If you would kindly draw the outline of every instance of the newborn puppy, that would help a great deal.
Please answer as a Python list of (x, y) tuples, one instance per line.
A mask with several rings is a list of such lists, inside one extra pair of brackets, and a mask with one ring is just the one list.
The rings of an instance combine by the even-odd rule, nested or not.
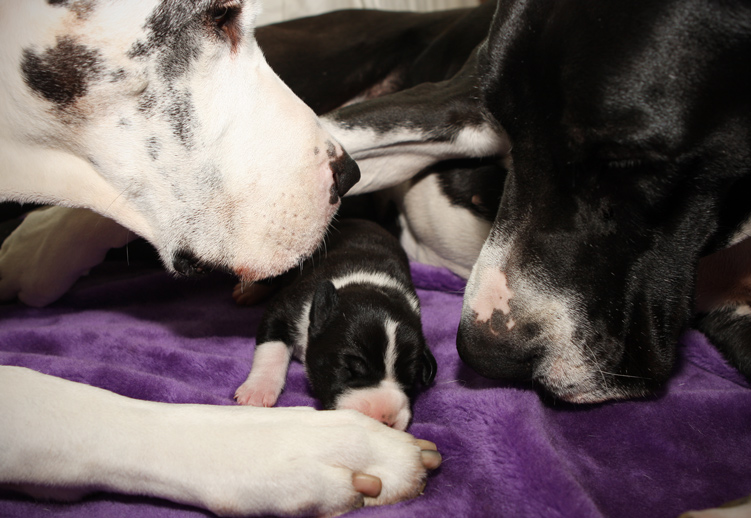
[(433, 381), (436, 371), (436, 361), (427, 346), (422, 331), (419, 302), (411, 280), (408, 260), (395, 237), (373, 222), (353, 219), (340, 221), (331, 231), (320, 258), (309, 259), (300, 270), (289, 272), (282, 281), (284, 287), (269, 303), (258, 330), (254, 360), (249, 376), (236, 392), (235, 397), (239, 404), (268, 407), (275, 404), (284, 386), (290, 358), (294, 356), (304, 363), (312, 391), (326, 409), (354, 409), (402, 431), (406, 429), (411, 417), (410, 403), (407, 395), (419, 382), (426, 386)]

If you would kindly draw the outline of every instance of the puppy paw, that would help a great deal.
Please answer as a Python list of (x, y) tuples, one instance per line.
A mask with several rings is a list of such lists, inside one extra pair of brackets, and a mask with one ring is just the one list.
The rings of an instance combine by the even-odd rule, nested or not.
[(255, 351), (252, 367), (247, 379), (236, 391), (235, 398), (238, 404), (261, 407), (270, 407), (275, 404), (284, 387), (290, 359), (290, 348), (282, 341), (269, 341), (257, 345)]
[(273, 387), (255, 386), (257, 384), (247, 381), (237, 389), (234, 397), (238, 404), (259, 407), (271, 407), (275, 405), (281, 392), (281, 388)]

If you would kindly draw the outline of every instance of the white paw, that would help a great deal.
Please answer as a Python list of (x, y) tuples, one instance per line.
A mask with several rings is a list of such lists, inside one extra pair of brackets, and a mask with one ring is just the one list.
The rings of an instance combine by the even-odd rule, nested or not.
[(263, 383), (259, 384), (247, 379), (237, 390), (235, 394), (235, 399), (239, 404), (260, 407), (271, 407), (275, 405), (281, 392), (281, 387), (275, 387), (263, 386)]
[[(225, 427), (214, 445), (221, 451), (207, 451), (218, 471), (226, 475), (226, 480), (219, 489), (216, 478), (211, 484), (214, 491), (206, 505), (218, 515), (240, 515), (244, 513), (299, 514), (330, 515), (344, 512), (363, 505), (380, 505), (393, 503), (419, 495), (424, 485), (426, 473), (422, 444), (409, 434), (395, 430), (357, 412), (348, 410), (326, 411), (313, 411), (306, 409), (280, 408), (276, 409), (254, 409), (248, 416), (247, 428), (239, 441), (233, 427)], [(380, 479), (381, 488), (378, 496), (365, 496), (354, 488), (355, 474), (366, 474)], [(244, 468), (251, 476), (244, 481), (236, 475)], [(257, 436), (253, 430), (264, 430), (263, 437)], [(254, 489), (251, 480), (256, 480), (261, 486)], [(221, 475), (208, 473), (211, 478)], [(433, 451), (429, 453), (439, 459)]]
[(271, 341), (258, 344), (255, 350), (252, 367), (247, 379), (236, 391), (235, 398), (239, 404), (260, 407), (270, 407), (275, 404), (285, 385), (290, 358), (290, 349), (283, 341)]
[(17, 298), (28, 305), (38, 307), (52, 303), (65, 293), (79, 277), (87, 273), (90, 268), (100, 263), (110, 248), (126, 244), (128, 240), (137, 237), (116, 223), (88, 210), (59, 207), (52, 207), (30, 213), (21, 224), (5, 241), (0, 249), (0, 301), (8, 301)]

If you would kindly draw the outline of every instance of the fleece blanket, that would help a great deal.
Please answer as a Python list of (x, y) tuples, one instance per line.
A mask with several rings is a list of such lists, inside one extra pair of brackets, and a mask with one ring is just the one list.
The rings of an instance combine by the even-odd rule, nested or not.
[[(697, 331), (689, 331), (680, 339), (678, 360), (672, 380), (656, 395), (646, 399), (585, 406), (566, 405), (541, 398), (531, 386), (506, 384), (483, 379), (462, 365), (454, 346), (465, 282), (445, 270), (414, 263), (413, 273), (422, 305), (425, 334), (439, 365), (435, 384), (416, 398), (411, 434), (436, 442), (443, 455), (443, 465), (431, 475), (423, 497), (388, 507), (360, 509), (352, 517), (576, 517), (674, 517), (687, 509), (713, 506), (751, 493), (751, 388)], [(24, 366), (133, 397), (168, 402), (231, 405), (234, 390), (246, 378), (253, 355), (254, 335), (263, 307), (237, 307), (230, 296), (234, 280), (216, 273), (199, 280), (175, 280), (156, 266), (108, 262), (96, 269), (60, 301), (42, 310), (14, 304), (0, 306), (0, 363)], [(207, 512), (155, 499), (99, 493), (75, 504), (40, 502), (4, 491), (0, 495), (0, 517), (116, 517), (180, 518), (208, 516)], [(307, 388), (301, 364), (293, 363), (280, 405), (316, 405)]]

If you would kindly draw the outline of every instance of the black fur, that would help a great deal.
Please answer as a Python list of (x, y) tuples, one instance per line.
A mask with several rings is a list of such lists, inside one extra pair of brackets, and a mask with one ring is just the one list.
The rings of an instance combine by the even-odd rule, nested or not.
[(57, 38), (56, 47), (48, 48), (41, 55), (32, 49), (24, 49), (21, 64), (22, 74), (27, 85), (35, 92), (61, 109), (67, 108), (86, 94), (90, 83), (98, 78), (102, 70), (101, 56), (96, 49), (92, 49), (78, 43), (72, 38), (67, 36)]
[(744, 374), (751, 381), (751, 319), (748, 314), (737, 314), (736, 307), (730, 306), (707, 313), (703, 313), (696, 316), (695, 323), (696, 327), (706, 334), (712, 343), (716, 345), (726, 358), (730, 359), (742, 374)]
[[(572, 347), (581, 348), (589, 363), (602, 369), (603, 383), (626, 397), (653, 389), (671, 373), (677, 337), (688, 323), (692, 308), (697, 264), (701, 256), (724, 244), (749, 215), (751, 206), (746, 195), (751, 175), (751, 66), (751, 5), (735, 0), (721, 4), (700, 0), (639, 0), (627, 3), (517, 0), (500, 2), (487, 41), (477, 57), (484, 105), (507, 131), (513, 143), (513, 168), (509, 173), (491, 239), (512, 244), (510, 264), (560, 293), (574, 294), (585, 308), (584, 321), (578, 322)], [(466, 314), (459, 331), (459, 349), (463, 359), (488, 377), (503, 378), (519, 370), (519, 362), (533, 362), (525, 372), (532, 373), (547, 354), (549, 343), (518, 321), (515, 331), (497, 336)], [(736, 348), (719, 345), (737, 366), (741, 361)]]
[(319, 258), (307, 260), (300, 273), (296, 270), (284, 275), (285, 286), (269, 304), (258, 329), (257, 344), (279, 340), (291, 346), (297, 342), (295, 323), (301, 316), (306, 302), (310, 302), (305, 364), (312, 391), (325, 408), (333, 408), (337, 397), (347, 389), (375, 386), (384, 378), (386, 367), (384, 361), (387, 339), (384, 324), (387, 318), (397, 323), (397, 360), (395, 366), (396, 381), (408, 393), (419, 384), (428, 385), (435, 377), (436, 363), (425, 342), (419, 314), (410, 305), (404, 293), (397, 289), (379, 287), (366, 283), (355, 283), (336, 289), (331, 280), (356, 272), (384, 273), (404, 286), (407, 294), (414, 294), (407, 258), (395, 238), (374, 223), (362, 220), (341, 220), (332, 229)]

